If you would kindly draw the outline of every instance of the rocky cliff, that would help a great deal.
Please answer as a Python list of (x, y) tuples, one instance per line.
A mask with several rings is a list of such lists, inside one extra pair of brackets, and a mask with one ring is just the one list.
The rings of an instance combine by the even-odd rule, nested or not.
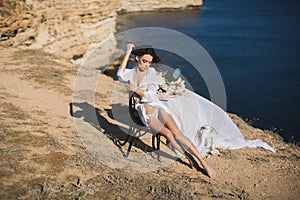
[[(82, 58), (81, 64), (90, 55), (97, 49), (98, 54), (105, 52), (115, 52), (115, 46), (116, 42), (114, 37), (117, 12), (142, 11), (146, 10), (167, 9), (183, 9), (189, 7), (196, 7), (202, 4), (202, 0), (181, 0), (177, 1), (173, 0), (87, 0), (65, 0), (67, 1), (53, 0), (44, 1), (38, 0), (0, 0), (0, 32), (1, 36), (0, 41), (2, 46), (16, 46), (28, 49), (42, 49), (50, 53), (66, 58), (75, 60)], [(101, 48), (106, 45), (105, 49)]]
[(134, 11), (149, 11), (161, 9), (185, 9), (189, 8), (198, 7), (202, 4), (202, 0), (120, 0), (121, 6), (120, 4), (121, 11), (131, 12)]
[(115, 24), (116, 12), (119, 8), (120, 4), (118, 0), (106, 0), (102, 1), (90, 0), (69, 0), (65, 1), (55, 0), (43, 1), (35, 0), (19, 1), (13, 1), (4, 0), (1, 4), (2, 11), (1, 12), (1, 43), (6, 45), (15, 46), (21, 46), (25, 48), (34, 48), (32, 49), (42, 48), (46, 51), (66, 58), (79, 57), (87, 51), (90, 44), (97, 43), (102, 41), (115, 31)]

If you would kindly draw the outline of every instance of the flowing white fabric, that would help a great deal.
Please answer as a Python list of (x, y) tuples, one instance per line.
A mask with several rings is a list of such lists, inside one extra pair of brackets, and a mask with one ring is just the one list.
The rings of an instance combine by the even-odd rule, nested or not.
[[(158, 84), (155, 69), (150, 67), (148, 70), (146, 75), (139, 86), (147, 89), (145, 95), (142, 99), (142, 101), (156, 108), (162, 109), (169, 113), (173, 118), (176, 124), (183, 134), (191, 140), (203, 157), (209, 150), (202, 147), (198, 131), (204, 126), (211, 126), (216, 130), (217, 136), (214, 147), (218, 148), (231, 149), (239, 149), (245, 147), (261, 147), (274, 152), (276, 150), (266, 143), (259, 139), (255, 140), (245, 140), (242, 134), (238, 128), (227, 114), (227, 113), (218, 106), (197, 94), (189, 90), (187, 90), (181, 95), (171, 98), (167, 101), (159, 101), (157, 95)], [(119, 80), (126, 82), (133, 80), (134, 69), (127, 69), (123, 71), (119, 70), (118, 73)]]
[(202, 155), (206, 154), (209, 150), (205, 148), (201, 145), (201, 139), (198, 134), (198, 132), (202, 127), (206, 126), (210, 126), (214, 128), (217, 133), (217, 137), (214, 145), (216, 148), (233, 149), (239, 149), (245, 147), (261, 147), (274, 152), (276, 150), (266, 143), (259, 139), (255, 140), (245, 140), (242, 134), (238, 128), (227, 114), (219, 107), (206, 99), (191, 91), (188, 90), (181, 95), (177, 95), (176, 98), (171, 98), (167, 101), (163, 101), (164, 105), (169, 108), (170, 112), (178, 127), (186, 137), (188, 137), (194, 144), (200, 153)]

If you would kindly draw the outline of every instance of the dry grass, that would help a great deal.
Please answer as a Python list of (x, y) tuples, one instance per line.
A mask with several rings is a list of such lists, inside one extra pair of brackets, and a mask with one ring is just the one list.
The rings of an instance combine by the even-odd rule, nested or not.
[(26, 50), (21, 50), (15, 51), (15, 52), (12, 57), (12, 60), (15, 61), (23, 61), (27, 63), (25, 64), (33, 65), (44, 66), (42, 65), (53, 66), (57, 66), (61, 65), (55, 60), (58, 60), (58, 58), (40, 49), (34, 49), (32, 50), (28, 49), (24, 49)]
[[(200, 173), (176, 162), (164, 168), (146, 173), (132, 173), (110, 168), (99, 159), (85, 149), (77, 133), (73, 128), (67, 112), (65, 116), (47, 104), (47, 110), (41, 105), (34, 108), (39, 110), (30, 110), (29, 106), (34, 104), (36, 99), (25, 98), (18, 101), (17, 92), (0, 87), (0, 195), (0, 199), (138, 199), (254, 199), (278, 199), (283, 197), (293, 199), (299, 194), (297, 178), (294, 174), (299, 174), (299, 149), (293, 145), (284, 143), (272, 133), (255, 129), (235, 115), (231, 116), (248, 138), (263, 138), (279, 150), (274, 154), (260, 149), (226, 150), (221, 150), (221, 156), (209, 158), (209, 162), (218, 172), (217, 180), (212, 180)], [(10, 65), (1, 73), (9, 72), (12, 76), (22, 78), (22, 81), (16, 78), (11, 83), (19, 81), (28, 85), (32, 92), (39, 92), (32, 85), (52, 90), (49, 93), (58, 95), (54, 90), (61, 91), (66, 90), (68, 73), (73, 73), (73, 69), (62, 63), (56, 58), (39, 50), (17, 50), (9, 59)], [(101, 102), (100, 112), (111, 108), (111, 94), (99, 88), (101, 92), (96, 93), (97, 102)], [(108, 88), (114, 88), (112, 78), (101, 77), (101, 86)], [(54, 98), (53, 103), (65, 103), (67, 109), (68, 104), (63, 100)], [(44, 98), (52, 98), (50, 95)], [(54, 120), (48, 120), (50, 116)], [(59, 95), (64, 99), (64, 95)], [(138, 148), (134, 147), (133, 151)]]
[(66, 95), (68, 95), (72, 94), (72, 89), (67, 86), (66, 83), (66, 75), (72, 71), (68, 70), (62, 70), (57, 68), (51, 67), (44, 67), (37, 66), (24, 70), (23, 71), (23, 76), (20, 78), (23, 80), (32, 80), (43, 86), (47, 87), (47, 88), (55, 90), (60, 92)]
[(22, 110), (18, 107), (10, 103), (5, 102), (0, 104), (0, 112), (2, 113), (1, 118), (8, 118), (16, 120), (25, 120), (29, 118), (30, 117), (28, 113)]
[[(21, 197), (21, 193), (26, 192), (27, 184), (31, 184), (39, 180), (40, 175), (36, 172), (44, 168), (45, 169), (44, 173), (54, 175), (61, 172), (64, 168), (65, 164), (63, 160), (67, 160), (68, 156), (63, 153), (53, 151), (45, 155), (44, 156), (42, 151), (40, 155), (35, 154), (31, 155), (31, 149), (48, 147), (50, 149), (60, 150), (65, 149), (65, 146), (60, 143), (52, 136), (51, 137), (47, 130), (48, 123), (38, 118), (46, 115), (44, 112), (35, 110), (28, 112), (23, 110), (19, 107), (11, 103), (4, 102), (0, 104), (0, 136), (1, 140), (0, 145), (0, 177), (1, 181), (0, 186), (1, 190), (0, 195), (0, 199), (17, 199)], [(32, 177), (29, 179), (23, 177), (25, 177)]]
[(13, 54), (9, 55), (9, 60), (4, 62), (4, 67), (0, 70), (3, 72), (8, 73), (19, 76), (23, 80), (27, 80), (36, 82), (39, 86), (54, 90), (66, 95), (72, 94), (72, 89), (68, 85), (69, 81), (68, 77), (76, 74), (77, 70), (77, 66), (71, 65), (64, 60), (58, 58), (51, 54), (45, 52), (41, 50), (16, 50)]

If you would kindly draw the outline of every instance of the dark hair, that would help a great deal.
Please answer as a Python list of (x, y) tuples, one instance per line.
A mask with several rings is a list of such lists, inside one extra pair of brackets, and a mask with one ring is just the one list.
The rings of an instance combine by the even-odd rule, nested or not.
[(152, 47), (153, 46), (147, 45), (142, 45), (144, 46), (137, 47), (132, 50), (132, 54), (133, 54), (140, 57), (146, 54), (148, 54), (152, 56), (153, 58), (152, 63), (157, 63), (161, 62), (161, 59), (157, 55)]

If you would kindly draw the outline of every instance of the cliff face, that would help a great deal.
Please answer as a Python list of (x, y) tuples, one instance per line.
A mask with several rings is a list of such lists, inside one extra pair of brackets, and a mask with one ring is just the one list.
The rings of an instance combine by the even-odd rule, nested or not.
[(40, 0), (0, 0), (0, 32), (1, 36), (0, 41), (2, 46), (15, 46), (32, 49), (37, 49), (41, 48), (50, 53), (71, 59), (72, 58), (77, 59), (82, 57), (86, 57), (86, 53), (91, 54), (94, 48), (99, 48), (102, 42), (111, 43), (108, 45), (113, 49), (109, 49), (110, 53), (114, 51), (115, 41), (113, 34), (115, 30), (116, 16), (118, 11), (135, 11), (152, 10), (164, 8), (173, 8), (171, 9), (185, 8), (190, 5), (193, 6), (200, 6), (203, 0), (181, 0), (177, 1), (173, 0), (102, 0), (65, 0), (67, 1), (55, 0), (42, 1)]
[(2, 3), (2, 9), (7, 11), (2, 13), (1, 39), (3, 44), (13, 46), (21, 46), (29, 48), (42, 48), (46, 51), (63, 57), (70, 58), (74, 56), (83, 54), (87, 51), (90, 44), (102, 41), (115, 31), (115, 24), (116, 12), (119, 8), (120, 4), (118, 0), (106, 0), (102, 1), (92, 0), (69, 0), (65, 1), (55, 0), (45, 1), (33, 0), (24, 2), (22, 1), (15, 1), (13, 4), (6, 0)]
[(202, 5), (202, 0), (120, 0), (121, 6), (121, 10), (128, 11), (126, 12), (139, 11), (150, 11), (160, 9), (184, 9), (190, 7), (198, 7)]

